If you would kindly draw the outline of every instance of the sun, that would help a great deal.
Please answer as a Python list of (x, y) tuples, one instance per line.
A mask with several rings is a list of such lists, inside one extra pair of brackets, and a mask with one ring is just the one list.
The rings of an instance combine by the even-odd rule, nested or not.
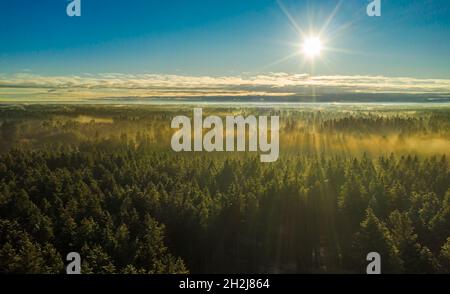
[(309, 37), (304, 40), (301, 46), (301, 53), (308, 58), (312, 59), (318, 57), (321, 53), (323, 48), (323, 44), (319, 37), (313, 36), (315, 37)]

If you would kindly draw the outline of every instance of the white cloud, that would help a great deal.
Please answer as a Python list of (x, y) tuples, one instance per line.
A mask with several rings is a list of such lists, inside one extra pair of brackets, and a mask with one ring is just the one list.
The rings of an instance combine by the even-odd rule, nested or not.
[(375, 93), (421, 94), (450, 95), (450, 79), (424, 79), (405, 77), (366, 76), (310, 76), (306, 74), (271, 73), (252, 75), (247, 74), (234, 76), (196, 76), (152, 74), (124, 74), (120, 73), (90, 74), (63, 76), (45, 76), (26, 73), (20, 73), (13, 75), (0, 75), (0, 100), (24, 99), (33, 100), (76, 100), (127, 97), (143, 97), (147, 98), (158, 97), (208, 97), (227, 96), (231, 97), (240, 96), (266, 96), (311, 95), (312, 91), (317, 94)]

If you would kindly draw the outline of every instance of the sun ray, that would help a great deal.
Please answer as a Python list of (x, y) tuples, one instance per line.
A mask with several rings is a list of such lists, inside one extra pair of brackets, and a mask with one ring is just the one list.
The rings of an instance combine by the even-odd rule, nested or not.
[(299, 56), (299, 52), (297, 51), (289, 55), (283, 57), (268, 64), (261, 67), (259, 71), (261, 71), (267, 68), (269, 68), (275, 66), (284, 62), (295, 57)]
[[(343, 4), (343, 0), (339, 0), (336, 4), (330, 11), (328, 15), (324, 15), (321, 20), (314, 12), (313, 3), (308, 1), (307, 13), (301, 18), (305, 20), (301, 25), (296, 20), (295, 16), (288, 9), (285, 5), (282, 0), (276, 0), (277, 4), (282, 12), (288, 20), (290, 25), (298, 33), (298, 38), (297, 42), (287, 41), (279, 41), (279, 43), (290, 46), (295, 47), (295, 52), (278, 59), (262, 67), (262, 69), (274, 66), (287, 61), (293, 58), (299, 57), (300, 64), (300, 68), (309, 67), (308, 74), (312, 76), (323, 66), (326, 71), (333, 71), (332, 63), (334, 55), (330, 55), (330, 60), (327, 59), (327, 52), (333, 52), (345, 54), (364, 55), (369, 55), (365, 52), (360, 52), (336, 47), (332, 45), (335, 41), (340, 39), (346, 31), (354, 27), (356, 23), (360, 21), (360, 17), (356, 17), (353, 21), (346, 22), (337, 26), (333, 25), (338, 14)], [(319, 20), (323, 21), (321, 25), (317, 25)]]
[(318, 36), (322, 36), (327, 29), (329, 25), (334, 18), (338, 11), (342, 3), (342, 0), (340, 0), (337, 4), (332, 12), (328, 17), (325, 22), (322, 26), (318, 34), (320, 35)]
[(326, 47), (324, 50), (331, 52), (335, 52), (339, 53), (357, 55), (370, 56), (374, 56), (374, 54), (369, 53), (362, 51), (349, 50), (349, 49), (333, 47)]
[(291, 24), (298, 33), (302, 36), (306, 35), (305, 34), (303, 30), (301, 28), (297, 23), (293, 17), (289, 12), (284, 5), (281, 0), (277, 0), (277, 3), (280, 8), (285, 15), (287, 17)]

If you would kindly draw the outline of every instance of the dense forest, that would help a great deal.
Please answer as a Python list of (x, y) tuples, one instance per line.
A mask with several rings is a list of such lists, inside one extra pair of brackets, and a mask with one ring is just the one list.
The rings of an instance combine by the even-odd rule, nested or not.
[(364, 273), (367, 265), (366, 255), (373, 250), (381, 254), (383, 273), (450, 273), (450, 171), (448, 158), (450, 147), (450, 108), (341, 107), (293, 109), (289, 108), (210, 108), (204, 112), (221, 114), (238, 113), (280, 114), (280, 159), (274, 163), (260, 163), (257, 153), (176, 153), (170, 150), (170, 118), (183, 112), (191, 116), (190, 108), (146, 106), (123, 107), (113, 106), (0, 106), (1, 135), (0, 162), (0, 273), (63, 273), (66, 254), (74, 250), (82, 255), (82, 273)]

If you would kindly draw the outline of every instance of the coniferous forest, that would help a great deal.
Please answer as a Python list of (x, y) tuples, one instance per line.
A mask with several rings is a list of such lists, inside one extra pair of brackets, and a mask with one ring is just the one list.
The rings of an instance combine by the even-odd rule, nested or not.
[(276, 114), (280, 116), (280, 157), (275, 163), (261, 163), (257, 152), (198, 152), (176, 153), (170, 149), (170, 140), (174, 130), (170, 128), (171, 117), (183, 113), (192, 117), (192, 109), (186, 106), (30, 105), (5, 105), (0, 107), (0, 273), (64, 273), (66, 253), (76, 251), (82, 256), (82, 273), (364, 273), (367, 265), (366, 254), (373, 251), (381, 254), (383, 273), (450, 273), (450, 108), (427, 106), (326, 106), (239, 108), (220, 106), (205, 108), (204, 112), (223, 116), (229, 114)]

